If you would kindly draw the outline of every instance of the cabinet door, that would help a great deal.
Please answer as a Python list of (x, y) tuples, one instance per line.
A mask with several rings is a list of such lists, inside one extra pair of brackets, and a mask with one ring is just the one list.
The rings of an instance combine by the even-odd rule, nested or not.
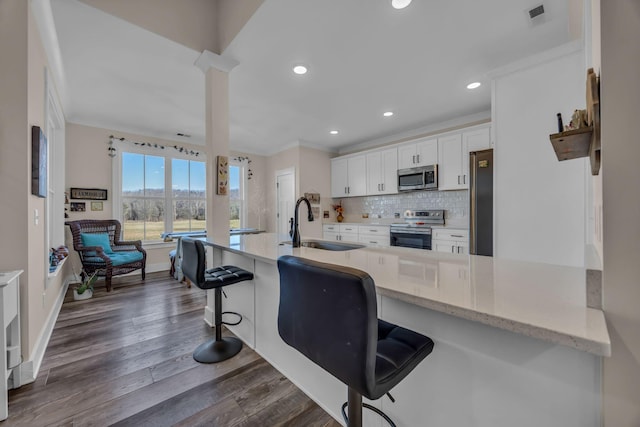
[(331, 164), (331, 194), (333, 198), (339, 197), (343, 197), (347, 196), (348, 184), (348, 162), (347, 158), (339, 158), (337, 159), (332, 159)]
[(366, 158), (367, 180), (367, 195), (376, 195), (382, 193), (382, 177), (383, 173), (382, 156), (381, 152), (368, 153)]
[(356, 232), (349, 232), (343, 233), (341, 232), (339, 239), (341, 241), (346, 242), (357, 243), (358, 241), (358, 233)]
[(491, 128), (487, 127), (467, 132), (463, 132), (462, 137), (463, 151), (462, 156), (463, 180), (466, 184), (465, 188), (468, 188), (469, 176), (469, 152), (489, 149), (491, 148), (490, 129)]
[(427, 140), (421, 141), (416, 144), (416, 152), (417, 166), (424, 166), (433, 165), (438, 163), (438, 140), (434, 138)]
[(398, 169), (403, 169), (416, 167), (416, 144), (413, 143), (400, 146), (397, 148), (398, 162)]
[(468, 184), (464, 183), (462, 164), (462, 138), (461, 134), (455, 134), (438, 139), (438, 154), (439, 160), (438, 164), (439, 190), (454, 190), (468, 188)]
[(381, 184), (381, 194), (397, 194), (397, 187), (398, 153), (396, 148), (380, 151), (381, 159), (381, 165), (382, 171), (381, 175), (382, 179)]
[(433, 251), (449, 253), (456, 253), (458, 242), (445, 240), (432, 240), (432, 249)]
[(347, 169), (348, 179), (347, 192), (346, 196), (361, 196), (366, 195), (366, 173), (367, 175), (366, 166), (366, 156), (364, 155), (348, 157), (348, 165)]
[(324, 231), (323, 234), (323, 238), (324, 240), (337, 241), (339, 240), (339, 234), (338, 232)]

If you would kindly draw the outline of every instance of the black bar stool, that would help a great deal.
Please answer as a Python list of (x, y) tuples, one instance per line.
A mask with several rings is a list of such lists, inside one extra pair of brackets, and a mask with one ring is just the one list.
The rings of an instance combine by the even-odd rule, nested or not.
[[(278, 267), (280, 274), (280, 302), (278, 316), (278, 331), (284, 341), (348, 386), (348, 402), (342, 406), (342, 412), (349, 427), (360, 427), (362, 423), (362, 406), (370, 409), (382, 416), (391, 426), (395, 426), (388, 416), (373, 406), (362, 403), (362, 395), (374, 401), (386, 394), (406, 376), (432, 351), (434, 344), (431, 339), (415, 332), (378, 319), (374, 281), (367, 273), (356, 269), (313, 261), (292, 256), (283, 256), (278, 259)], [(344, 410), (348, 404), (348, 417)]]
[[(234, 266), (223, 266), (206, 270), (205, 248), (202, 242), (188, 237), (182, 238), (183, 251), (182, 270), (184, 275), (200, 289), (214, 289), (215, 295), (215, 339), (206, 342), (198, 346), (193, 354), (194, 359), (201, 363), (216, 363), (229, 359), (242, 350), (242, 341), (234, 337), (221, 337), (222, 324), (235, 325), (239, 324), (242, 319), (240, 314), (232, 312), (222, 313), (222, 287), (247, 280), (253, 280), (253, 273), (247, 271)], [(222, 315), (227, 313), (234, 314), (241, 318), (237, 323), (227, 323), (222, 321)]]

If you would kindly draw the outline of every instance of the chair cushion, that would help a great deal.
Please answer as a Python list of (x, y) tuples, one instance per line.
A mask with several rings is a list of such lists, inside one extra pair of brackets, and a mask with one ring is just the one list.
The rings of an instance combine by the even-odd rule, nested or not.
[(247, 280), (253, 280), (253, 273), (234, 266), (226, 265), (221, 267), (212, 268), (205, 271), (205, 284), (203, 289), (210, 289), (225, 286)]
[(390, 389), (390, 383), (396, 384), (405, 376), (423, 359), (432, 351), (434, 344), (430, 338), (415, 332), (378, 319), (378, 338), (375, 373), (377, 394), (381, 395)]
[[(135, 252), (123, 252), (114, 252), (107, 255), (111, 260), (113, 266), (119, 266), (143, 260), (143, 254), (137, 251)], [(96, 256), (84, 257), (84, 262), (88, 263), (97, 264), (103, 264), (104, 260), (101, 258)]]
[[(114, 253), (111, 247), (110, 242), (109, 235), (106, 233), (81, 233), (81, 238), (83, 246), (87, 247), (96, 246), (101, 246), (106, 254), (110, 255)], [(96, 256), (95, 250), (90, 252), (86, 252), (84, 256)]]
[(118, 266), (127, 264), (143, 260), (143, 254), (137, 251), (133, 252), (127, 252), (121, 251), (123, 252), (117, 252), (109, 255), (113, 266)]

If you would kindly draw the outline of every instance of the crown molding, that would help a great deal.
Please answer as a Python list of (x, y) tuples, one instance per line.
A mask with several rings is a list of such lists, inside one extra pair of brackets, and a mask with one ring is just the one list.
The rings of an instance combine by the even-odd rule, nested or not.
[(207, 72), (209, 68), (212, 68), (228, 73), (240, 63), (234, 59), (227, 56), (222, 56), (207, 50), (204, 50), (199, 56), (195, 62), (195, 65), (205, 73)]

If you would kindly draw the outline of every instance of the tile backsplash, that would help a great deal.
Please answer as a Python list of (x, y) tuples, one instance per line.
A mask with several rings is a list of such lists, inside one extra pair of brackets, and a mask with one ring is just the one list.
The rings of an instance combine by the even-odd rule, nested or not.
[(445, 218), (459, 220), (467, 217), (469, 210), (469, 198), (468, 189), (458, 191), (421, 191), (405, 192), (392, 195), (357, 197), (338, 199), (333, 199), (334, 204), (341, 200), (345, 211), (345, 220), (350, 221), (358, 221), (364, 212), (369, 214), (369, 219), (376, 218), (394, 218), (394, 213), (400, 213), (401, 217), (406, 209), (418, 210), (429, 209), (445, 209)]

